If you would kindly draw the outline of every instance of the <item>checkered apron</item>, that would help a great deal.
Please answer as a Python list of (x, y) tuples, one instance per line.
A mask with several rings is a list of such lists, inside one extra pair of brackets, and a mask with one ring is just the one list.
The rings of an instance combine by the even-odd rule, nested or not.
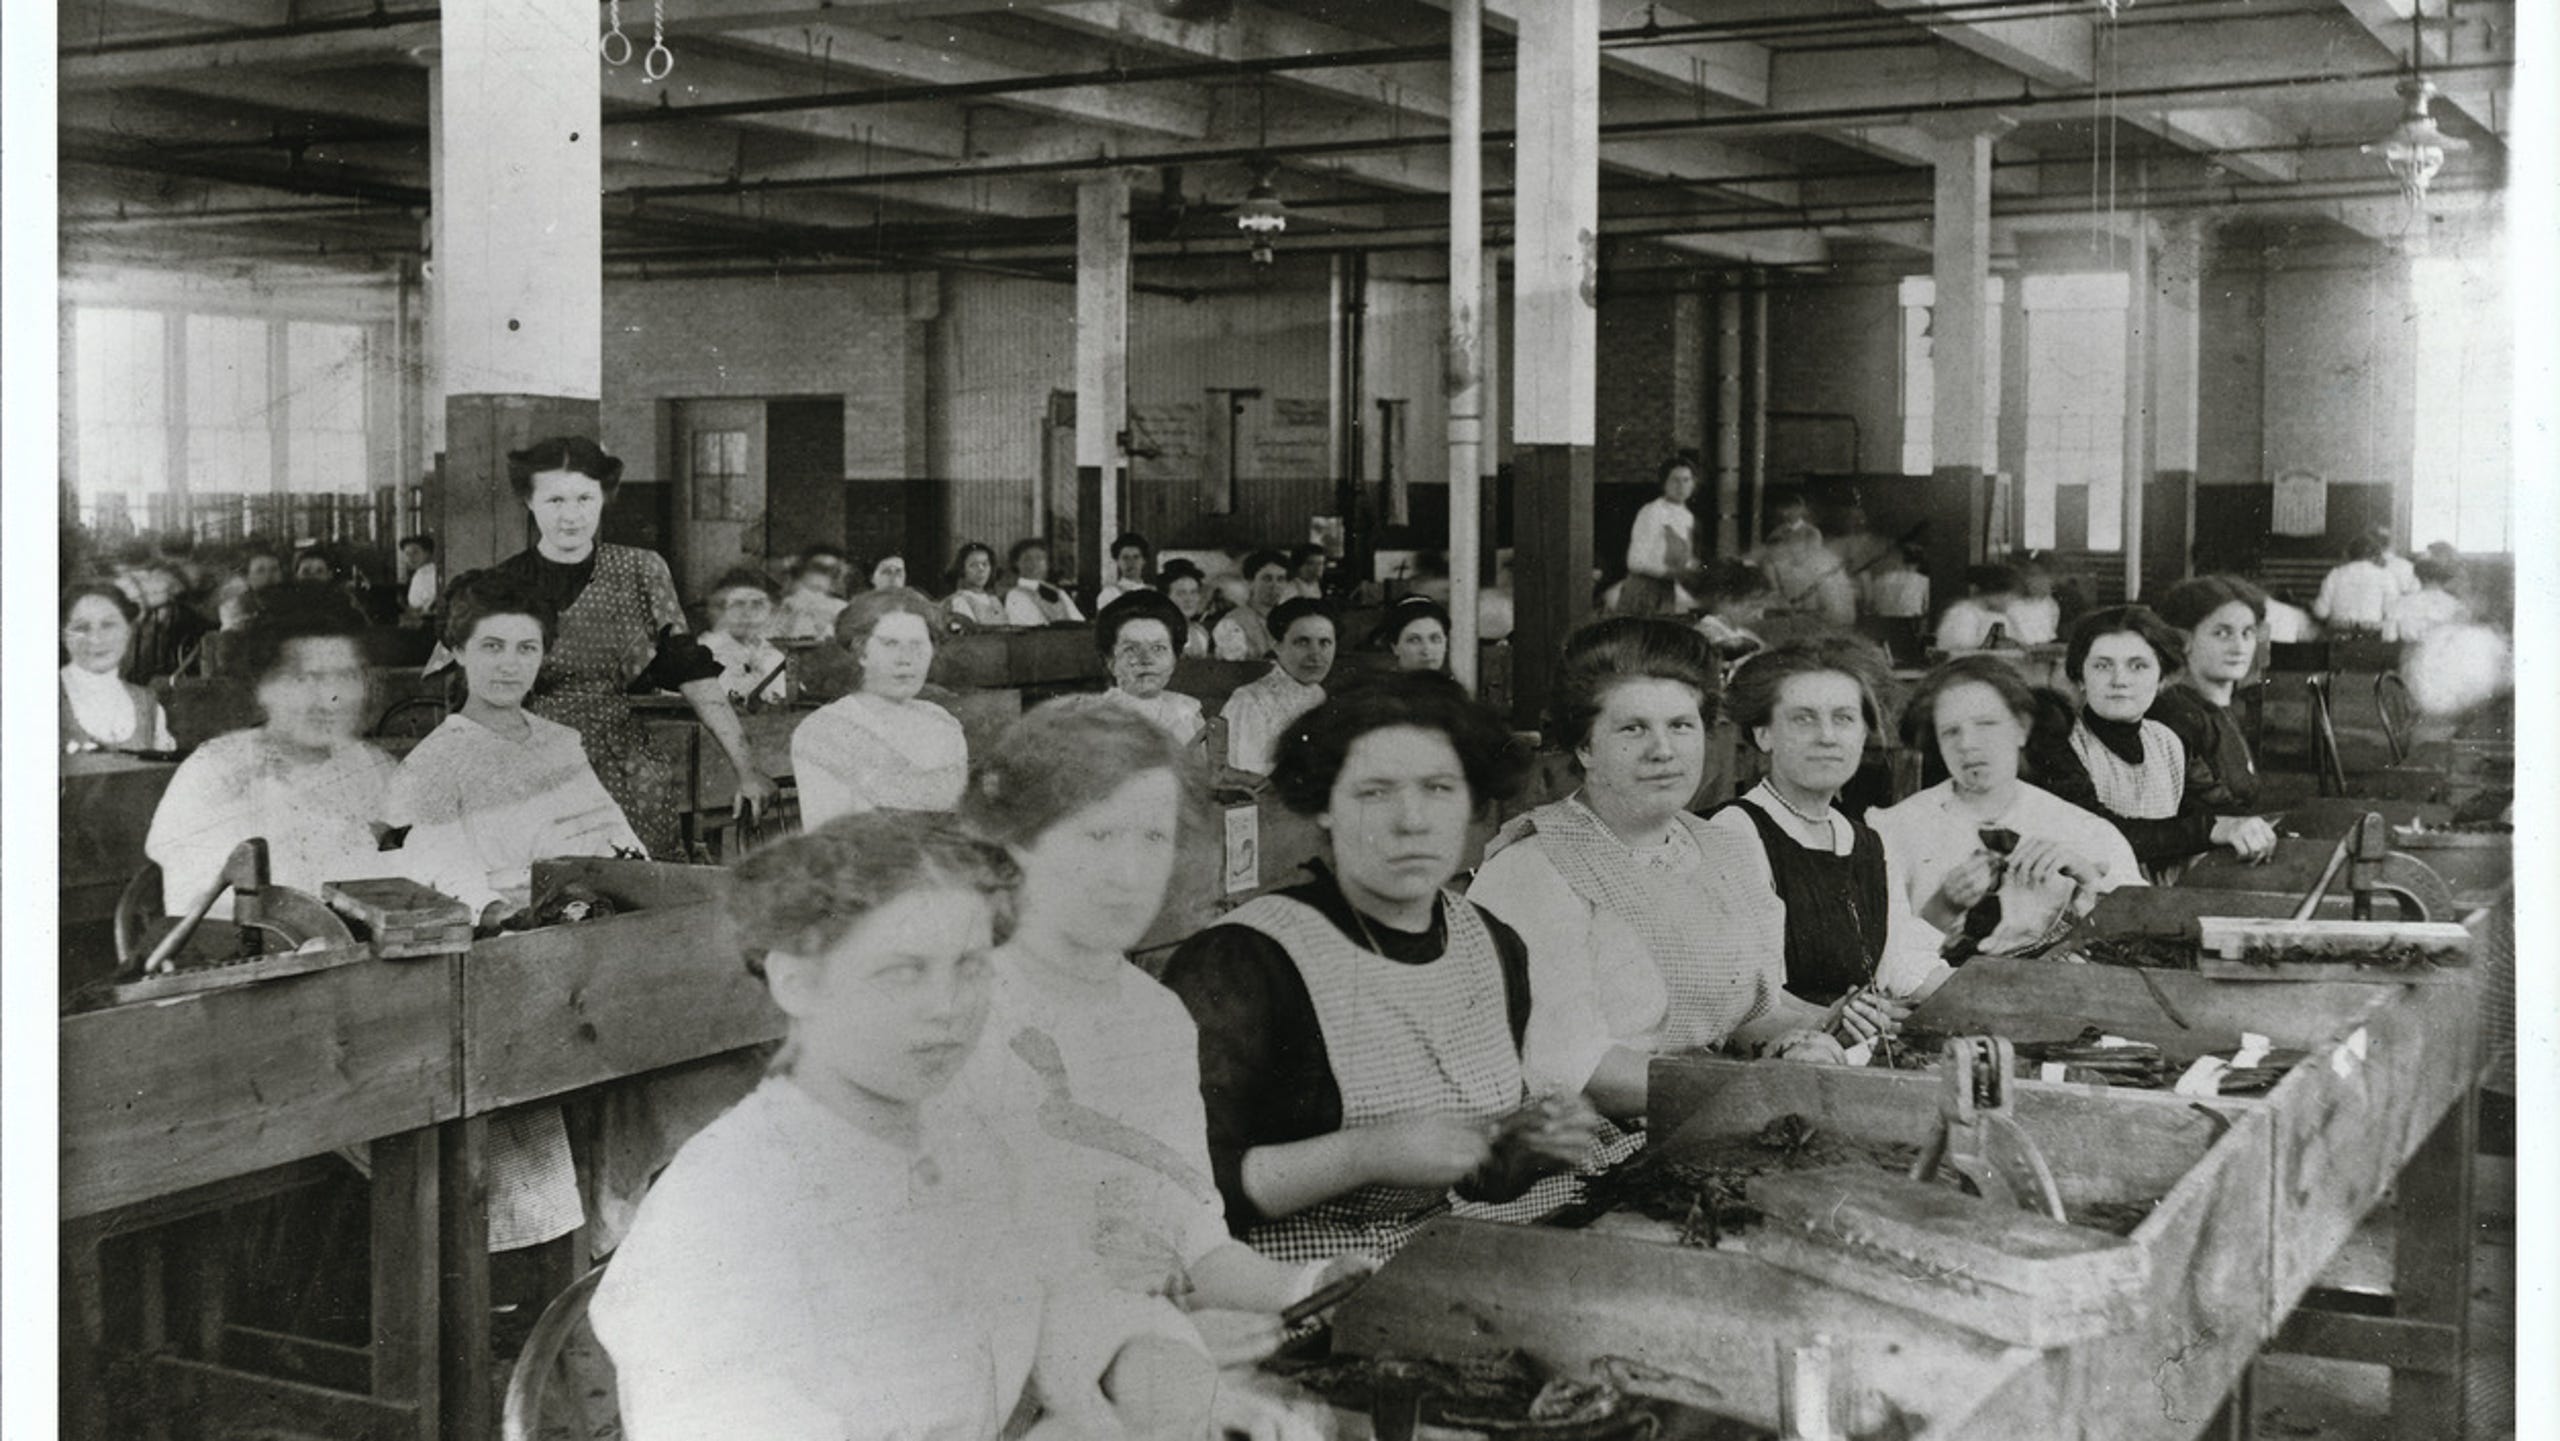
[[(1697, 881), (1697, 865), (1704, 857), (1692, 848), (1686, 869), (1631, 862), (1629, 852), (1586, 805), (1576, 797), (1531, 811), (1522, 838), (1535, 835), (1545, 856), (1579, 898), (1626, 921), (1640, 937), (1665, 982), (1669, 1002), (1659, 1049), (1667, 1052), (1718, 1047), (1734, 1030), (1770, 1009), (1772, 988), (1759, 982), (1774, 958), (1743, 956), (1721, 940), (1731, 928)], [(1679, 818), (1694, 842), (1705, 822), (1685, 813)]]
[[(1267, 936), (1287, 951), (1308, 987), (1341, 1097), (1344, 1129), (1435, 1115), (1489, 1121), (1515, 1108), (1524, 1096), (1524, 1082), (1509, 1027), (1501, 965), (1490, 933), (1471, 905), (1456, 896), (1444, 898), (1449, 940), (1441, 960), (1417, 966), (1391, 961), (1357, 946), (1315, 908), (1274, 894), (1251, 901), (1224, 919)], [(1451, 1201), (1444, 1190), (1368, 1185), (1249, 1230), (1245, 1238), (1258, 1252), (1282, 1261), (1303, 1263), (1355, 1252), (1387, 1258)]]
[(2144, 759), (2139, 765), (2127, 763), (2096, 737), (2084, 722), (2074, 723), (2069, 743), (2088, 773), (2101, 803), (2116, 814), (2132, 819), (2162, 820), (2176, 815), (2184, 796), (2186, 757), (2184, 745), (2164, 723), (2145, 719), (2139, 727)]

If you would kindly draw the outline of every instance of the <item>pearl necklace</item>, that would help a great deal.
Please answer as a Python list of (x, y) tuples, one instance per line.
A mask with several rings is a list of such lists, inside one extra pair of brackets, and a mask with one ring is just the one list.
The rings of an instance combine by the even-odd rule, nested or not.
[(1785, 809), (1799, 820), (1809, 825), (1821, 825), (1828, 833), (1832, 828), (1832, 813), (1827, 806), (1818, 814), (1809, 815), (1799, 809), (1771, 782), (1764, 780), (1761, 787)]

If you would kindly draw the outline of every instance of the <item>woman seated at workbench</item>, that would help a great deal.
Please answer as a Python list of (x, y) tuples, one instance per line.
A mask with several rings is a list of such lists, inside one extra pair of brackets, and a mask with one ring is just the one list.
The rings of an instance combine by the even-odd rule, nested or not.
[(403, 759), (388, 788), (382, 817), (388, 826), (408, 831), (398, 857), (401, 872), (469, 905), (484, 926), (493, 926), (531, 904), (532, 864), (539, 859), (574, 856), (646, 855), (644, 846), (589, 764), (577, 732), (523, 708), (557, 633), (557, 614), (528, 586), (501, 571), (482, 570), (457, 578), (447, 590), (444, 640), (466, 679), (467, 700)]
[[(1069, 1228), (1118, 1289), (1180, 1300), (1223, 1359), (1259, 1359), (1282, 1339), (1278, 1314), (1332, 1282), (1370, 1269), (1363, 1257), (1292, 1265), (1268, 1259), (1231, 1237), (1206, 1148), (1197, 1029), (1183, 1003), (1127, 958), (1154, 921), (1176, 869), (1185, 795), (1181, 752), (1161, 730), (1100, 697), (1072, 697), (1037, 707), (1007, 731), (975, 775), (963, 814), (979, 835), (1003, 845), (1023, 872), (1013, 935), (992, 954), (993, 994), (986, 1035), (955, 1089), (992, 1119), (1042, 1193), (1062, 1206)], [(1262, 1404), (1239, 1386), (1221, 1389), (1222, 1423), (1253, 1435)]]
[(2183, 579), (2163, 593), (2159, 605), (2160, 618), (2183, 635), (2186, 660), (2181, 670), (2160, 688), (2147, 717), (2165, 723), (2184, 746), (2188, 757), (2188, 781), (2213, 815), (2243, 818), (2228, 840), (2241, 858), (2255, 861), (2271, 855), (2277, 838), (2272, 824), (2250, 813), (2261, 787), (2248, 740), (2231, 709), (2238, 685), (2255, 665), (2268, 599), (2258, 587), (2236, 576), (2218, 575)]
[(785, 665), (786, 655), (768, 638), (782, 594), (779, 585), (763, 570), (741, 566), (726, 573), (714, 585), (706, 601), (712, 628), (700, 634), (702, 645), (721, 666), (721, 688), (733, 704), (743, 703), (752, 693), (773, 701), (782, 701), (787, 691), (787, 676), (766, 680)]
[(58, 675), (60, 734), (65, 752), (173, 750), (163, 710), (149, 690), (121, 679), (141, 609), (115, 585), (104, 581), (75, 582), (63, 591), (60, 609), (60, 642), (65, 661)]
[(1165, 1302), (1114, 1291), (1090, 1271), (1042, 1198), (1029, 1195), (1003, 1142), (969, 1109), (944, 1094), (979, 1042), (989, 1005), (989, 951), (1008, 934), (1017, 871), (1000, 850), (968, 837), (947, 818), (848, 817), (756, 851), (733, 871), (728, 907), (747, 959), (786, 1018), (786, 1039), (761, 1085), (685, 1144), (644, 1201), (592, 1302), (592, 1325), (616, 1365), (623, 1426), (634, 1441), (736, 1436), (771, 1441), (837, 1441), (856, 1436), (994, 1438), (1035, 1399), (1046, 1418), (1028, 1434), (1202, 1437), (1215, 1377), (1189, 1324)]
[(1451, 626), (1449, 612), (1439, 603), (1421, 595), (1406, 596), (1391, 605), (1373, 638), (1380, 648), (1393, 654), (1397, 670), (1448, 673)]
[(993, 591), (995, 560), (993, 549), (983, 542), (969, 541), (960, 547), (945, 581), (953, 588), (942, 604), (951, 624), (973, 627), (993, 627), (1007, 624), (1004, 599)]
[(1187, 559), (1177, 557), (1164, 563), (1157, 573), (1157, 587), (1175, 606), (1189, 627), (1183, 646), (1183, 655), (1194, 658), (1210, 657), (1210, 625), (1206, 618), (1208, 597), (1206, 576), (1196, 564)]
[(2205, 803), (2205, 783), (2191, 784), (2188, 749), (2169, 725), (2147, 717), (2166, 676), (2177, 673), (2185, 663), (2183, 638), (2147, 606), (2127, 605), (2096, 610), (2075, 624), (2065, 655), (2066, 674), (2082, 693), (2082, 704), (2067, 726), (2040, 727), (2030, 746), (2029, 771), (2037, 783), (2064, 800), (2102, 815), (2121, 831), (2150, 878), (2157, 881), (2187, 860), (2220, 846), (2261, 859), (2272, 850), (2272, 835), (2258, 817), (2214, 815)]
[(1213, 623), (1211, 646), (1218, 660), (1251, 661), (1264, 659), (1275, 649), (1282, 629), (1271, 620), (1277, 607), (1290, 598), (1291, 571), (1288, 557), (1276, 550), (1258, 550), (1246, 556), (1240, 570), (1248, 588), (1243, 602), (1220, 615)]
[(1284, 732), (1299, 718), (1326, 701), (1325, 683), (1336, 656), (1337, 622), (1318, 601), (1294, 597), (1272, 608), (1269, 626), (1277, 638), (1272, 668), (1263, 676), (1234, 690), (1220, 712), (1228, 724), (1226, 765), (1252, 776), (1270, 775)]
[(939, 613), (931, 601), (913, 590), (864, 591), (838, 617), (837, 638), (856, 659), (858, 689), (809, 715), (793, 730), (790, 747), (804, 823), (813, 827), (835, 817), (872, 810), (949, 811), (957, 806), (965, 786), (968, 764), (965, 734), (951, 713), (920, 696), (933, 659)]
[(1904, 711), (1914, 744), (1941, 756), (1949, 778), (1869, 817), (1902, 886), (1902, 899), (1942, 936), (1940, 954), (1950, 960), (2028, 952), (2056, 939), (2107, 890), (2145, 883), (2129, 843), (2108, 821), (2021, 779), (2021, 758), (2038, 711), (2035, 696), (2010, 664), (1994, 656), (1970, 654), (1939, 665), (1917, 686)]
[(1804, 1060), (1842, 1060), (1838, 1045), (1820, 1031), (1824, 1009), (1788, 995), (1782, 954), (1734, 945), (1727, 917), (1758, 898), (1724, 893), (1744, 881), (1705, 869), (1704, 820), (1686, 812), (1703, 779), (1720, 661), (1703, 635), (1669, 618), (1612, 617), (1584, 628), (1568, 640), (1549, 734), (1569, 746), (1583, 783), (1573, 795), (1515, 818), (1495, 839), (1468, 893), (1484, 910), (1514, 927), (1527, 944), (1536, 996), (1523, 1054), (1533, 1084), (1589, 1093), (1604, 1112), (1622, 1120), (1644, 1115), (1651, 1055), (1728, 1047)]
[(1838, 794), (1855, 774), (1883, 713), (1878, 694), (1883, 663), (1873, 644), (1842, 635), (1788, 642), (1752, 657), (1737, 669), (1725, 695), (1725, 710), (1736, 726), (1767, 757), (1768, 776), (1741, 797), (1711, 811), (1699, 833), (1704, 872), (1724, 884), (1723, 931), (1742, 952), (1784, 955), (1788, 991), (1803, 1001), (1830, 1008), (1822, 1028), (1854, 1046), (1891, 1032), (1912, 1003), (1927, 996), (1950, 971), (1937, 955), (1937, 935), (1910, 910), (1881, 839), (1871, 827), (1837, 809)]
[(1018, 627), (1031, 628), (1086, 619), (1072, 597), (1049, 581), (1051, 555), (1048, 543), (1036, 536), (1016, 541), (1008, 554), (1008, 568), (1015, 578), (1013, 586), (1003, 596), (1006, 623)]
[(1180, 947), (1163, 976), (1198, 1024), (1208, 1149), (1231, 1229), (1268, 1257), (1298, 1263), (1357, 1253), (1385, 1259), (1458, 1196), (1537, 1204), (1533, 1180), (1568, 1168), (1587, 1153), (1601, 1123), (1579, 1095), (1533, 1099), (1520, 1059), (1533, 996), (1527, 949), (1512, 928), (1444, 889), (1461, 865), (1475, 808), (1513, 790), (1520, 769), (1504, 727), (1442, 676), (1392, 675), (1327, 703), (1288, 729), (1273, 776), (1281, 801), (1325, 830), (1329, 850), (1315, 880), (1252, 900)]
[(1095, 643), (1114, 684), (1103, 694), (1108, 700), (1153, 722), (1179, 745), (1188, 746), (1202, 737), (1207, 723), (1199, 700), (1167, 689), (1184, 648), (1190, 627), (1173, 603), (1153, 590), (1139, 589), (1118, 596), (1102, 607), (1096, 619)]
[(269, 598), (238, 636), (231, 655), (254, 689), (264, 723), (214, 738), (196, 749), (173, 775), (152, 818), (144, 850), (162, 868), (165, 905), (176, 915), (215, 883), (234, 846), (253, 837), (266, 840), (272, 882), (316, 895), (325, 881), (379, 876), (396, 869), (379, 856), (382, 803), (395, 766), (389, 755), (359, 737), (367, 715), (367, 676), (361, 649), (362, 619), (336, 595), (282, 595)]

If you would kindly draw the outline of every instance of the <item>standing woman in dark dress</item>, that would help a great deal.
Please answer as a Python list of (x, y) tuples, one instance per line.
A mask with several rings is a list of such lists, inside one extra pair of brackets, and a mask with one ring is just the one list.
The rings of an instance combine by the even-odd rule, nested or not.
[(1789, 642), (1752, 657), (1735, 672), (1724, 697), (1733, 724), (1767, 757), (1768, 775), (1760, 784), (1710, 814), (1700, 834), (1704, 874), (1716, 878), (1732, 945), (1785, 955), (1788, 993), (1818, 1006), (1835, 1007), (1836, 1033), (1852, 1046), (1893, 1028), (1910, 1004), (1926, 997), (1948, 974), (1934, 930), (1916, 916), (1877, 832), (1836, 808), (1840, 790), (1857, 772), (1868, 736), (1883, 720), (1876, 679), (1881, 669), (1870, 644), (1840, 635)]
[(2254, 861), (2271, 854), (2276, 837), (2272, 825), (2252, 812), (2261, 785), (2248, 742), (2231, 709), (2237, 687), (2253, 667), (2265, 622), (2267, 595), (2254, 584), (2235, 576), (2217, 575), (2185, 579), (2164, 592), (2157, 607), (2161, 618), (2186, 638), (2186, 664), (2161, 688), (2147, 716), (2168, 726), (2187, 749), (2189, 788), (2213, 815), (2243, 818), (2245, 824), (2234, 828), (2233, 847), (2242, 859)]
[(553, 607), (559, 618), (557, 641), (546, 655), (529, 711), (579, 731), (592, 767), (654, 858), (679, 859), (677, 761), (659, 751), (632, 712), (628, 692), (636, 682), (680, 691), (729, 758), (739, 778), (737, 798), (741, 819), (777, 795), (775, 783), (758, 767), (722, 688), (720, 663), (692, 637), (666, 561), (653, 551), (599, 541), (603, 513), (621, 479), (622, 462), (585, 437), (557, 437), (509, 454), (510, 482), (533, 516), (540, 538), (534, 546), (495, 567), (520, 579)]

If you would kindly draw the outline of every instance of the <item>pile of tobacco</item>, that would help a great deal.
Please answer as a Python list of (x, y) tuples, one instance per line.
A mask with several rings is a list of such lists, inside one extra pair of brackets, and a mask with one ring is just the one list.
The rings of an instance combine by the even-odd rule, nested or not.
[[(1679, 1244), (1712, 1248), (1726, 1236), (1757, 1226), (1765, 1217), (1747, 1198), (1748, 1181), (1757, 1176), (1861, 1163), (1906, 1176), (1922, 1154), (1918, 1144), (1855, 1141), (1823, 1135), (1800, 1113), (1786, 1113), (1750, 1135), (1720, 1138), (1700, 1147), (1685, 1147), (1678, 1160), (1641, 1152), (1619, 1166), (1592, 1177), (1587, 1184), (1588, 1215), (1624, 1210), (1681, 1226)], [(2158, 1203), (2149, 1201), (2079, 1203), (2066, 1207), (2069, 1223), (2118, 1235), (2130, 1234)], [(1951, 1172), (1941, 1172), (1945, 1184), (1957, 1184)]]
[(2183, 938), (2135, 935), (2094, 938), (2077, 944), (2074, 952), (2091, 964), (2171, 970), (2193, 971), (2198, 969), (2199, 946), (2194, 942)]
[(2286, 963), (2347, 964), (2361, 970), (2421, 973), (2440, 967), (2461, 967), (2468, 963), (2467, 953), (2459, 947), (2431, 946), (2408, 940), (2393, 941), (2377, 948), (2361, 944), (2329, 945), (2314, 941), (2293, 940), (2275, 944), (2250, 946), (2238, 958), (2242, 964), (2270, 967)]
[[(1341, 1355), (1309, 1361), (1274, 1361), (1265, 1367), (1338, 1406), (1379, 1416), (1394, 1406), (1409, 1408), (1408, 1418), (1437, 1426), (1523, 1441), (1585, 1441), (1657, 1435), (1664, 1419), (1663, 1404), (1629, 1394), (1605, 1380), (1582, 1382), (1559, 1376), (1521, 1352), (1514, 1351), (1479, 1359)], [(1720, 1441), (1755, 1441), (1769, 1433), (1737, 1424), (1737, 1428), (1706, 1432)]]

